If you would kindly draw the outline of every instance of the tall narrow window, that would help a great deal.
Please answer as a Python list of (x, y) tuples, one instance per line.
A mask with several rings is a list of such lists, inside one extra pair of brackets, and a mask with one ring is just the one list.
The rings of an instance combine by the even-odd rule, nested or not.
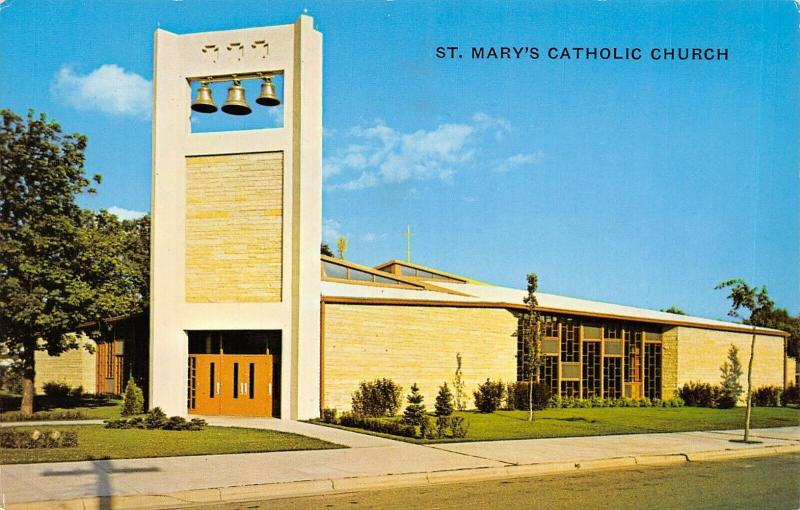
[(210, 398), (214, 398), (215, 396), (215, 363), (211, 361), (210, 366), (210, 388), (209, 390)]
[(233, 398), (238, 400), (239, 388), (239, 362), (233, 364)]
[(255, 376), (255, 363), (249, 363), (249, 398), (254, 400)]

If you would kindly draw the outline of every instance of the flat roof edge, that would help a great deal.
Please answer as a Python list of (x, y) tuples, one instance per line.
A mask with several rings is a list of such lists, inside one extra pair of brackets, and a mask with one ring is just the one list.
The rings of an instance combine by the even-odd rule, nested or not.
[[(549, 307), (536, 307), (540, 312), (565, 314), (579, 316), (654, 324), (733, 332), (745, 334), (755, 332), (762, 335), (786, 338), (791, 335), (784, 331), (758, 327), (754, 328), (746, 325), (741, 326), (731, 323), (731, 326), (699, 323), (688, 321), (644, 318), (626, 315), (608, 314)], [(528, 310), (525, 304), (502, 302), (482, 301), (455, 301), (439, 300), (384, 298), (359, 298), (339, 296), (321, 296), (321, 303), (342, 304), (384, 305), (413, 306), (429, 306), (466, 308), (503, 308), (513, 310)]]

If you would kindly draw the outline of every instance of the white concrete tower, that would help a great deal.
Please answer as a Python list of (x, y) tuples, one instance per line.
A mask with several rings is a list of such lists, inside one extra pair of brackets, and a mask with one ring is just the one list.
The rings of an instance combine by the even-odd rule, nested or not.
[[(318, 416), (320, 375), (320, 289), (322, 94), (322, 37), (309, 16), (300, 16), (295, 24), (179, 35), (158, 29), (155, 34), (153, 117), (152, 221), (149, 395), (150, 407), (159, 406), (169, 414), (280, 414), (281, 418), (302, 419)], [(191, 84), (203, 80), (260, 79), (261, 73), (283, 76), (283, 127), (193, 134), (190, 128)], [(253, 375), (253, 358), (266, 353), (281, 361), (270, 365), (266, 382)], [(274, 402), (269, 410), (263, 404), (241, 407), (246, 397), (257, 400), (267, 391)], [(190, 359), (192, 344), (197, 360)], [(255, 340), (265, 339), (263, 349)]]

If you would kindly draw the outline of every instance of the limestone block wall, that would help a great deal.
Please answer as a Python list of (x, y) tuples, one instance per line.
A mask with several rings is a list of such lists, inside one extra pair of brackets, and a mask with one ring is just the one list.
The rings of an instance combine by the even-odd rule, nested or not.
[[(727, 354), (731, 344), (736, 345), (739, 350), (739, 358), (743, 368), (742, 386), (746, 384), (747, 365), (750, 351), (751, 337), (750, 333), (742, 333), (719, 331), (686, 327), (678, 327), (678, 342), (679, 350), (677, 387), (691, 381), (702, 381), (714, 384), (720, 384), (720, 368), (727, 358)], [(753, 368), (753, 388), (768, 385), (784, 386), (784, 343), (782, 337), (775, 336), (757, 335)]]
[(282, 275), (283, 154), (279, 152), (263, 153), (188, 157), (186, 161), (186, 268), (185, 272), (186, 302), (193, 303), (269, 302), (281, 301)]
[[(36, 373), (35, 380), (35, 389), (38, 394), (43, 393), (43, 384), (54, 381), (65, 383), (72, 388), (82, 387), (86, 393), (96, 393), (96, 364), (94, 351), (95, 343), (87, 337), (83, 337), (79, 348), (66, 351), (58, 356), (51, 356), (45, 351), (38, 351), (34, 352)], [(86, 343), (92, 347), (92, 353), (83, 347)]]
[(680, 353), (678, 347), (678, 328), (671, 328), (663, 330), (662, 337), (662, 398), (667, 399), (671, 398), (677, 393), (678, 385), (678, 374)]
[(360, 381), (388, 377), (403, 387), (403, 399), (415, 381), (419, 386), (427, 407), (433, 409), (439, 386), (446, 381), (451, 388), (456, 367), (456, 354), (461, 352), (463, 377), (469, 407), (473, 407), (472, 392), (488, 378), (512, 382), (516, 380), (517, 318), (506, 309), (380, 305), (325, 304), (323, 314), (323, 407), (334, 407), (340, 410), (349, 409), (352, 395)]

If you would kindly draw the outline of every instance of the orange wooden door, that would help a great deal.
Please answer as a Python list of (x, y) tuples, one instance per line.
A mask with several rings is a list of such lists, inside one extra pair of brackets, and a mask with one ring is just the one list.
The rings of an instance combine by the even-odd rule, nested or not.
[(216, 415), (220, 414), (222, 396), (221, 355), (192, 355), (190, 357), (189, 412), (193, 414)]
[(272, 355), (222, 355), (222, 381), (220, 407), (219, 413), (225, 415), (263, 416), (272, 416)]

